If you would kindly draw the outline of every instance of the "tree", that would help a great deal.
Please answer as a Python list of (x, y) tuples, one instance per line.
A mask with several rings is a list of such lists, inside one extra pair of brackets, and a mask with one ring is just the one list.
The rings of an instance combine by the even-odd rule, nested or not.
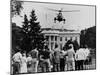
[(65, 44), (63, 48), (64, 51), (65, 49), (65, 51), (69, 49), (69, 44), (73, 44), (72, 39), (71, 39), (69, 40), (65, 43)]
[[(12, 28), (12, 42), (11, 40), (12, 46), (12, 54), (16, 52), (17, 50), (16, 46), (17, 48), (17, 46), (20, 47), (22, 39), (23, 39), (23, 34), (20, 32), (22, 31), (21, 27), (17, 26), (16, 23), (13, 23), (11, 24)], [(13, 17), (15, 15), (20, 15), (21, 9), (23, 8), (22, 5), (22, 1), (12, 0), (11, 1), (11, 17)]]
[(87, 47), (96, 48), (96, 26), (93, 27), (89, 28), (88, 28), (85, 35), (86, 40), (86, 44), (89, 46)]
[(28, 29), (29, 31), (29, 22), (27, 17), (25, 13), (24, 17), (24, 21), (22, 27), (22, 32), (21, 32), (24, 36), (22, 41), (21, 44), (21, 49), (24, 50), (30, 50), (31, 48), (30, 40), (31, 42), (30, 38), (29, 33)]
[(76, 53), (76, 49), (77, 51), (79, 49), (79, 45), (77, 41), (77, 40), (76, 38), (73, 42), (72, 39), (71, 39), (67, 41), (64, 46), (63, 49), (64, 50), (66, 51), (67, 50), (70, 48), (69, 45), (69, 44), (73, 44), (73, 47)]
[(80, 40), (80, 44), (84, 46), (86, 45), (91, 48), (96, 48), (96, 26), (92, 27), (91, 27), (87, 29), (81, 31)]
[(13, 17), (15, 15), (20, 15), (21, 9), (23, 9), (22, 4), (23, 2), (22, 1), (12, 0), (11, 1), (11, 17)]
[(12, 53), (13, 55), (16, 51), (17, 53), (17, 51), (16, 47), (19, 46), (20, 48), (22, 37), (23, 39), (23, 34), (20, 32), (22, 31), (21, 27), (17, 26), (16, 23), (12, 23), (12, 42), (11, 40), (12, 48)]
[(23, 29), (23, 33), (28, 34), (29, 24), (29, 23), (26, 13), (24, 16)]
[(77, 41), (78, 40), (74, 40), (73, 43), (73, 45), (75, 52), (79, 49), (79, 45)]
[(44, 44), (44, 39), (45, 41), (43, 34), (41, 32), (41, 26), (40, 26), (38, 21), (37, 23), (37, 18), (35, 14), (35, 11), (33, 9), (30, 16), (31, 17), (30, 22), (30, 29), (29, 34), (32, 39), (32, 44), (33, 48), (38, 47), (36, 48), (42, 49)]
[(28, 52), (33, 49), (35, 48), (42, 49), (44, 44), (44, 37), (42, 33), (41, 32), (41, 26), (40, 26), (38, 21), (37, 23), (37, 18), (35, 14), (35, 12), (33, 9), (30, 16), (30, 18), (29, 22), (26, 15), (24, 15), (24, 20), (22, 28), (23, 29), (22, 32), (24, 34), (24, 38), (23, 39), (21, 48), (24, 50), (26, 50)]

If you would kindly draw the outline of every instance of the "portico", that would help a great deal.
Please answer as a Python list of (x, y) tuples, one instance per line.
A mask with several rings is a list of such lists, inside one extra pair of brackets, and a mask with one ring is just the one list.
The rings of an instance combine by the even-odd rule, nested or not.
[(80, 32), (78, 31), (73, 30), (69, 30), (63, 29), (64, 30), (60, 29), (54, 29), (48, 28), (50, 29), (45, 28), (44, 30), (43, 28), (42, 34), (43, 32), (45, 39), (46, 37), (46, 42), (50, 50), (53, 50), (54, 49), (56, 44), (58, 45), (61, 50), (65, 44), (68, 40), (72, 39), (72, 41), (77, 40), (78, 44), (80, 44)]

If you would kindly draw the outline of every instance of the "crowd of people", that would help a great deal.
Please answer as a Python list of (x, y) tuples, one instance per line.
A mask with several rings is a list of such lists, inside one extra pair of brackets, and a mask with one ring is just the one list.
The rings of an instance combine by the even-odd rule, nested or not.
[(63, 71), (78, 70), (83, 70), (84, 68), (83, 66), (85, 61), (89, 55), (90, 53), (89, 49), (86, 46), (85, 48), (81, 47), (75, 51), (74, 48), (73, 44), (69, 44), (67, 50), (60, 50), (59, 46), (57, 45), (55, 45), (55, 49), (51, 50), (49, 50), (49, 49), (46, 45), (43, 50), (38, 50), (38, 48), (36, 48), (27, 53), (25, 52), (27, 51), (23, 51), (23, 53), (19, 48), (19, 51), (18, 51), (13, 55), (12, 60), (12, 66), (13, 64), (12, 68), (13, 74), (20, 73), (30, 73), (45, 72), (58, 72)]

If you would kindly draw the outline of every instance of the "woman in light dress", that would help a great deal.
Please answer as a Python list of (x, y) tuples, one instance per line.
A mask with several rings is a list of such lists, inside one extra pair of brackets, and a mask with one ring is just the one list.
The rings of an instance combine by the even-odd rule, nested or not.
[(75, 70), (75, 59), (74, 58), (75, 54), (73, 46), (73, 44), (69, 44), (68, 50), (65, 52), (66, 58), (65, 67), (65, 71), (70, 70)]
[(28, 54), (27, 61), (27, 71), (28, 73), (32, 73), (33, 68), (32, 65), (32, 59), (31, 54)]
[(27, 73), (27, 62), (26, 55), (25, 51), (22, 55), (21, 61), (23, 62), (21, 62), (20, 73)]

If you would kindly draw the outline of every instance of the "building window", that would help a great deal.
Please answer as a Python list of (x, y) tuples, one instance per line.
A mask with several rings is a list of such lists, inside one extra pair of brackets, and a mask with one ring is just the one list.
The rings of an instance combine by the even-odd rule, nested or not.
[(70, 40), (72, 40), (72, 37), (70, 37)]
[(60, 44), (60, 48), (62, 51), (62, 44)]
[(55, 36), (55, 41), (57, 41), (57, 36)]
[(67, 41), (67, 37), (65, 37), (65, 41)]
[(46, 36), (46, 40), (49, 41), (49, 36)]
[(51, 36), (51, 41), (53, 41), (54, 37), (55, 36)]
[(60, 37), (60, 41), (62, 41), (62, 37)]
[(55, 44), (54, 48), (59, 45), (56, 43)]

